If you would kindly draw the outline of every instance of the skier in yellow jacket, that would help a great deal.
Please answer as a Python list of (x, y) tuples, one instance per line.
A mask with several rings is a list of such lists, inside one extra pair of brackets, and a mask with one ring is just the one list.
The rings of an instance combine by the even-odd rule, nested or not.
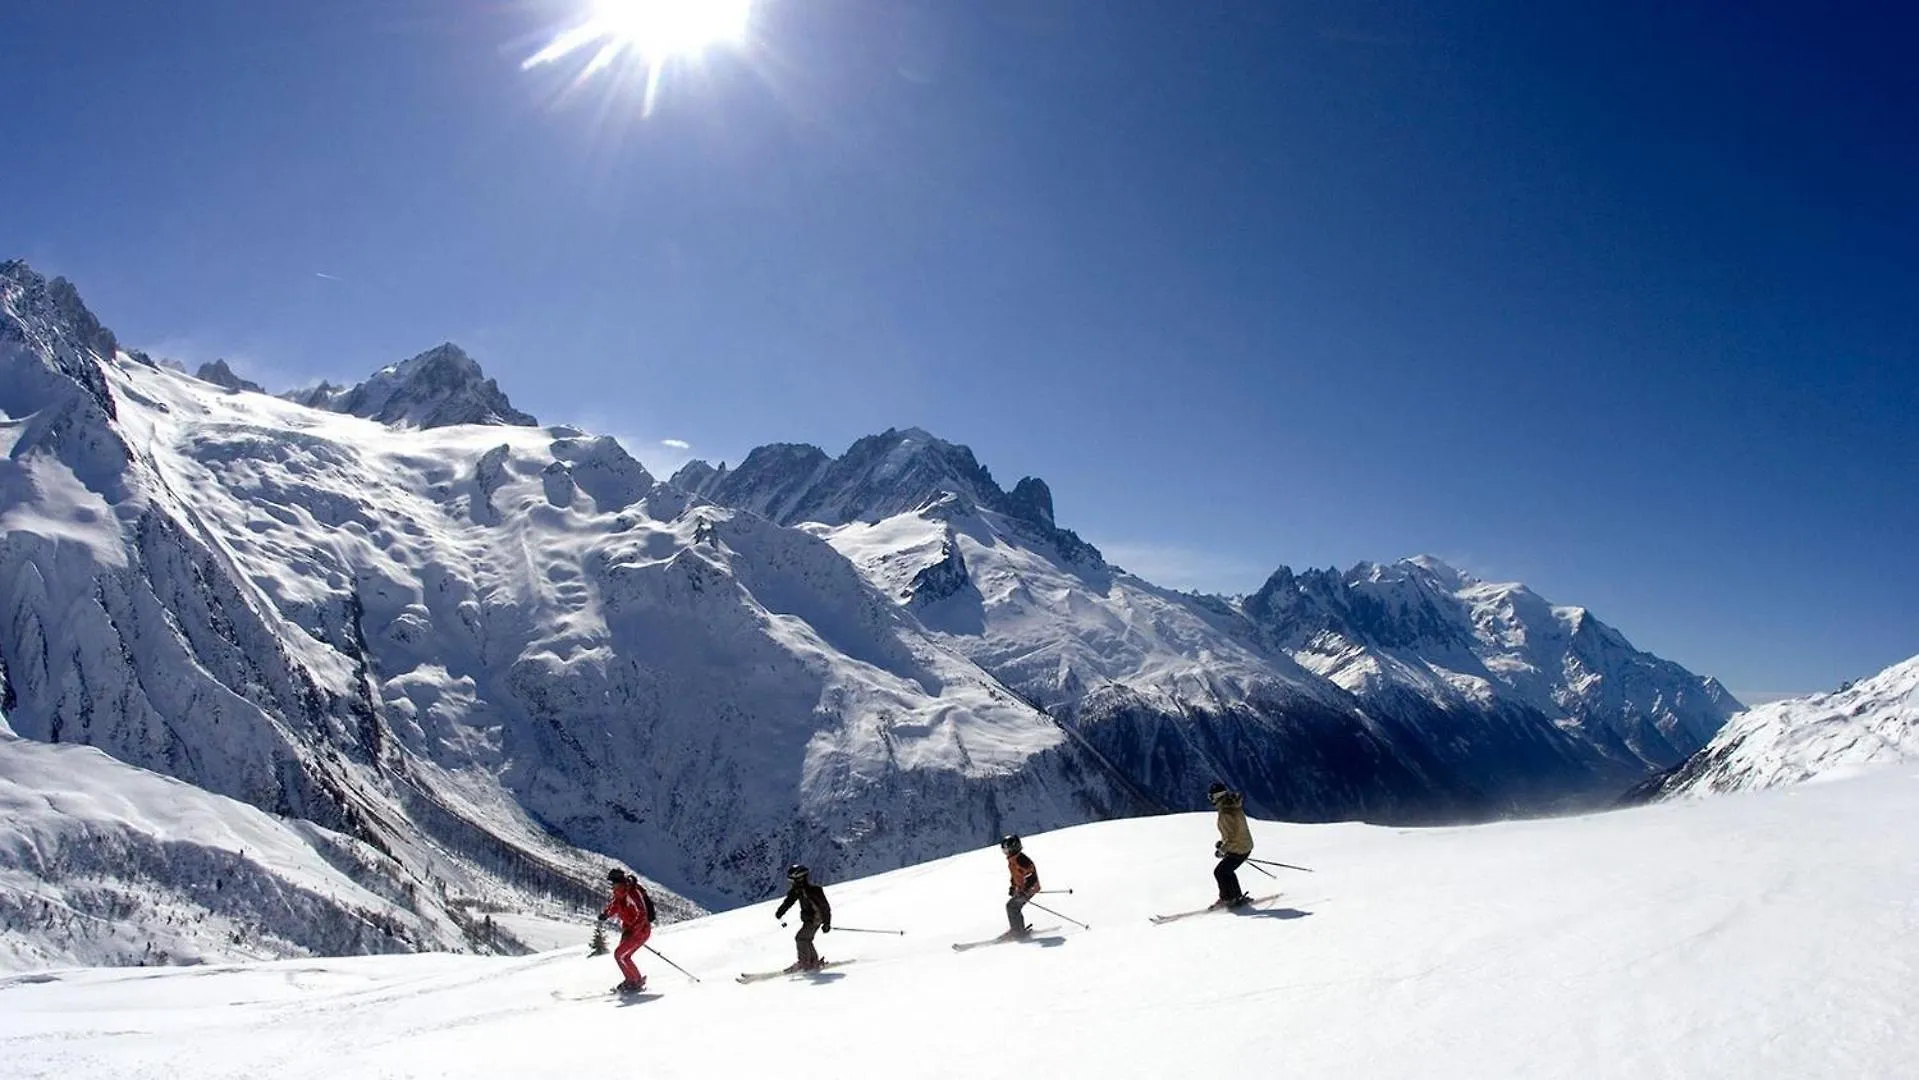
[(1217, 825), (1220, 837), (1215, 846), (1215, 854), (1220, 860), (1213, 872), (1220, 892), (1215, 906), (1240, 906), (1252, 901), (1241, 888), (1235, 871), (1245, 863), (1254, 847), (1243, 806), (1243, 797), (1216, 780), (1209, 788), (1208, 798), (1217, 811)]

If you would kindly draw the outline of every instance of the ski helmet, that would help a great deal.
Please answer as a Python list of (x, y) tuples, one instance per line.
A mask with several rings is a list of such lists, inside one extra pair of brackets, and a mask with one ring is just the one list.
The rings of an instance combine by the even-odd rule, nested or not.
[(1210, 802), (1217, 802), (1220, 796), (1227, 793), (1228, 789), (1224, 783), (1219, 781), (1214, 781), (1209, 787), (1207, 796)]
[(1000, 844), (1002, 851), (1009, 855), (1019, 854), (1022, 849), (1022, 840), (1017, 834), (1008, 834), (1001, 839)]
[(809, 875), (809, 870), (805, 865), (796, 863), (788, 867), (787, 874), (788, 881), (798, 882), (806, 880)]
[(618, 868), (613, 868), (608, 871), (607, 878), (610, 883), (618, 884), (622, 883), (627, 879), (624, 871)]

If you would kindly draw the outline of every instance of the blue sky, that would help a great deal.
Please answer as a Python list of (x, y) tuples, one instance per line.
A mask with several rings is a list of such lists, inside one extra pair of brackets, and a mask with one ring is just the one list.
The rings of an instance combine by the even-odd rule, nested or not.
[(1063, 521), (1162, 583), (1244, 592), (1279, 564), (1324, 566), (1428, 552), (1593, 609), (1640, 644), (1745, 691), (1819, 690), (1919, 652), (1919, 90), (1912, 15), (1883, 4), (1168, 2), (1148, 0), (761, 0), (749, 44), (674, 72), (649, 118), (628, 80), (598, 77), (569, 92), (566, 64), (522, 71), (520, 62), (582, 11), (569, 1), (13, 2), (0, 19), (0, 253), (70, 277), (123, 341), (194, 363), (221, 355), (270, 386), (354, 378), (447, 338), (465, 345), (528, 412), (619, 434), (651, 465), (730, 457), (766, 440), (812, 441), (837, 452), (862, 433), (915, 424), (972, 446), (1000, 478), (1047, 477)]

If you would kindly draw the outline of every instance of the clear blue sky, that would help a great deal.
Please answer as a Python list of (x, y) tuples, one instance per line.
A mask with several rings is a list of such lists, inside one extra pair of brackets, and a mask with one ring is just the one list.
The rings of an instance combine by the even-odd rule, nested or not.
[(761, 0), (750, 44), (670, 80), (651, 118), (609, 77), (564, 96), (566, 65), (521, 71), (520, 62), (579, 14), (567, 0), (337, 0), (308, 4), (224, 0), (0, 1), (0, 252), (69, 276), (124, 342), (194, 363), (220, 355), (270, 386), (354, 378), (447, 338), (463, 344), (537, 417), (615, 432), (658, 470), (693, 455), (734, 459), (760, 441), (812, 441), (836, 452), (860, 434), (913, 423), (971, 445), (1004, 482), (1035, 472), (1053, 484), (1061, 518), (1131, 567), (1170, 584), (1249, 591), (1276, 565), (1343, 565), (1428, 551), (1596, 611), (1639, 643), (1748, 692), (1823, 689), (1919, 651), (1919, 27), (1905, 5), (1611, 0), (1587, 4), (1209, 0)]

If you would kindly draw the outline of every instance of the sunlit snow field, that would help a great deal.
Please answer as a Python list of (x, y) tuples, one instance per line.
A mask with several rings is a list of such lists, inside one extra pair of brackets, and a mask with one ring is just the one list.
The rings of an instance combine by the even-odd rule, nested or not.
[[(827, 957), (858, 962), (822, 975), (738, 986), (732, 975), (788, 963), (792, 944), (765, 904), (662, 929), (654, 944), (704, 980), (696, 986), (644, 952), (641, 963), (658, 995), (627, 1004), (597, 993), (617, 978), (610, 958), (587, 959), (584, 946), (515, 960), (443, 955), (292, 961), (232, 967), (61, 971), (0, 979), (0, 1074), (11, 1077), (474, 1076), (822, 1077), (1811, 1076), (1912, 1076), (1919, 1043), (1919, 770), (1899, 765), (1857, 779), (1582, 817), (1441, 830), (1255, 823), (1260, 856), (1315, 867), (1316, 873), (1281, 872), (1283, 895), (1260, 910), (1151, 926), (1148, 914), (1192, 908), (1210, 899), (1211, 818), (1199, 814), (1097, 824), (1028, 839), (1047, 886), (1077, 891), (1041, 899), (1093, 927), (1083, 931), (1037, 911), (1038, 940), (955, 954), (948, 946), (1000, 929), (1005, 869), (992, 849), (829, 888), (841, 929), (820, 941)], [(905, 937), (846, 932), (854, 927), (907, 929)], [(1271, 893), (1275, 883), (1246, 870), (1252, 892)]]

